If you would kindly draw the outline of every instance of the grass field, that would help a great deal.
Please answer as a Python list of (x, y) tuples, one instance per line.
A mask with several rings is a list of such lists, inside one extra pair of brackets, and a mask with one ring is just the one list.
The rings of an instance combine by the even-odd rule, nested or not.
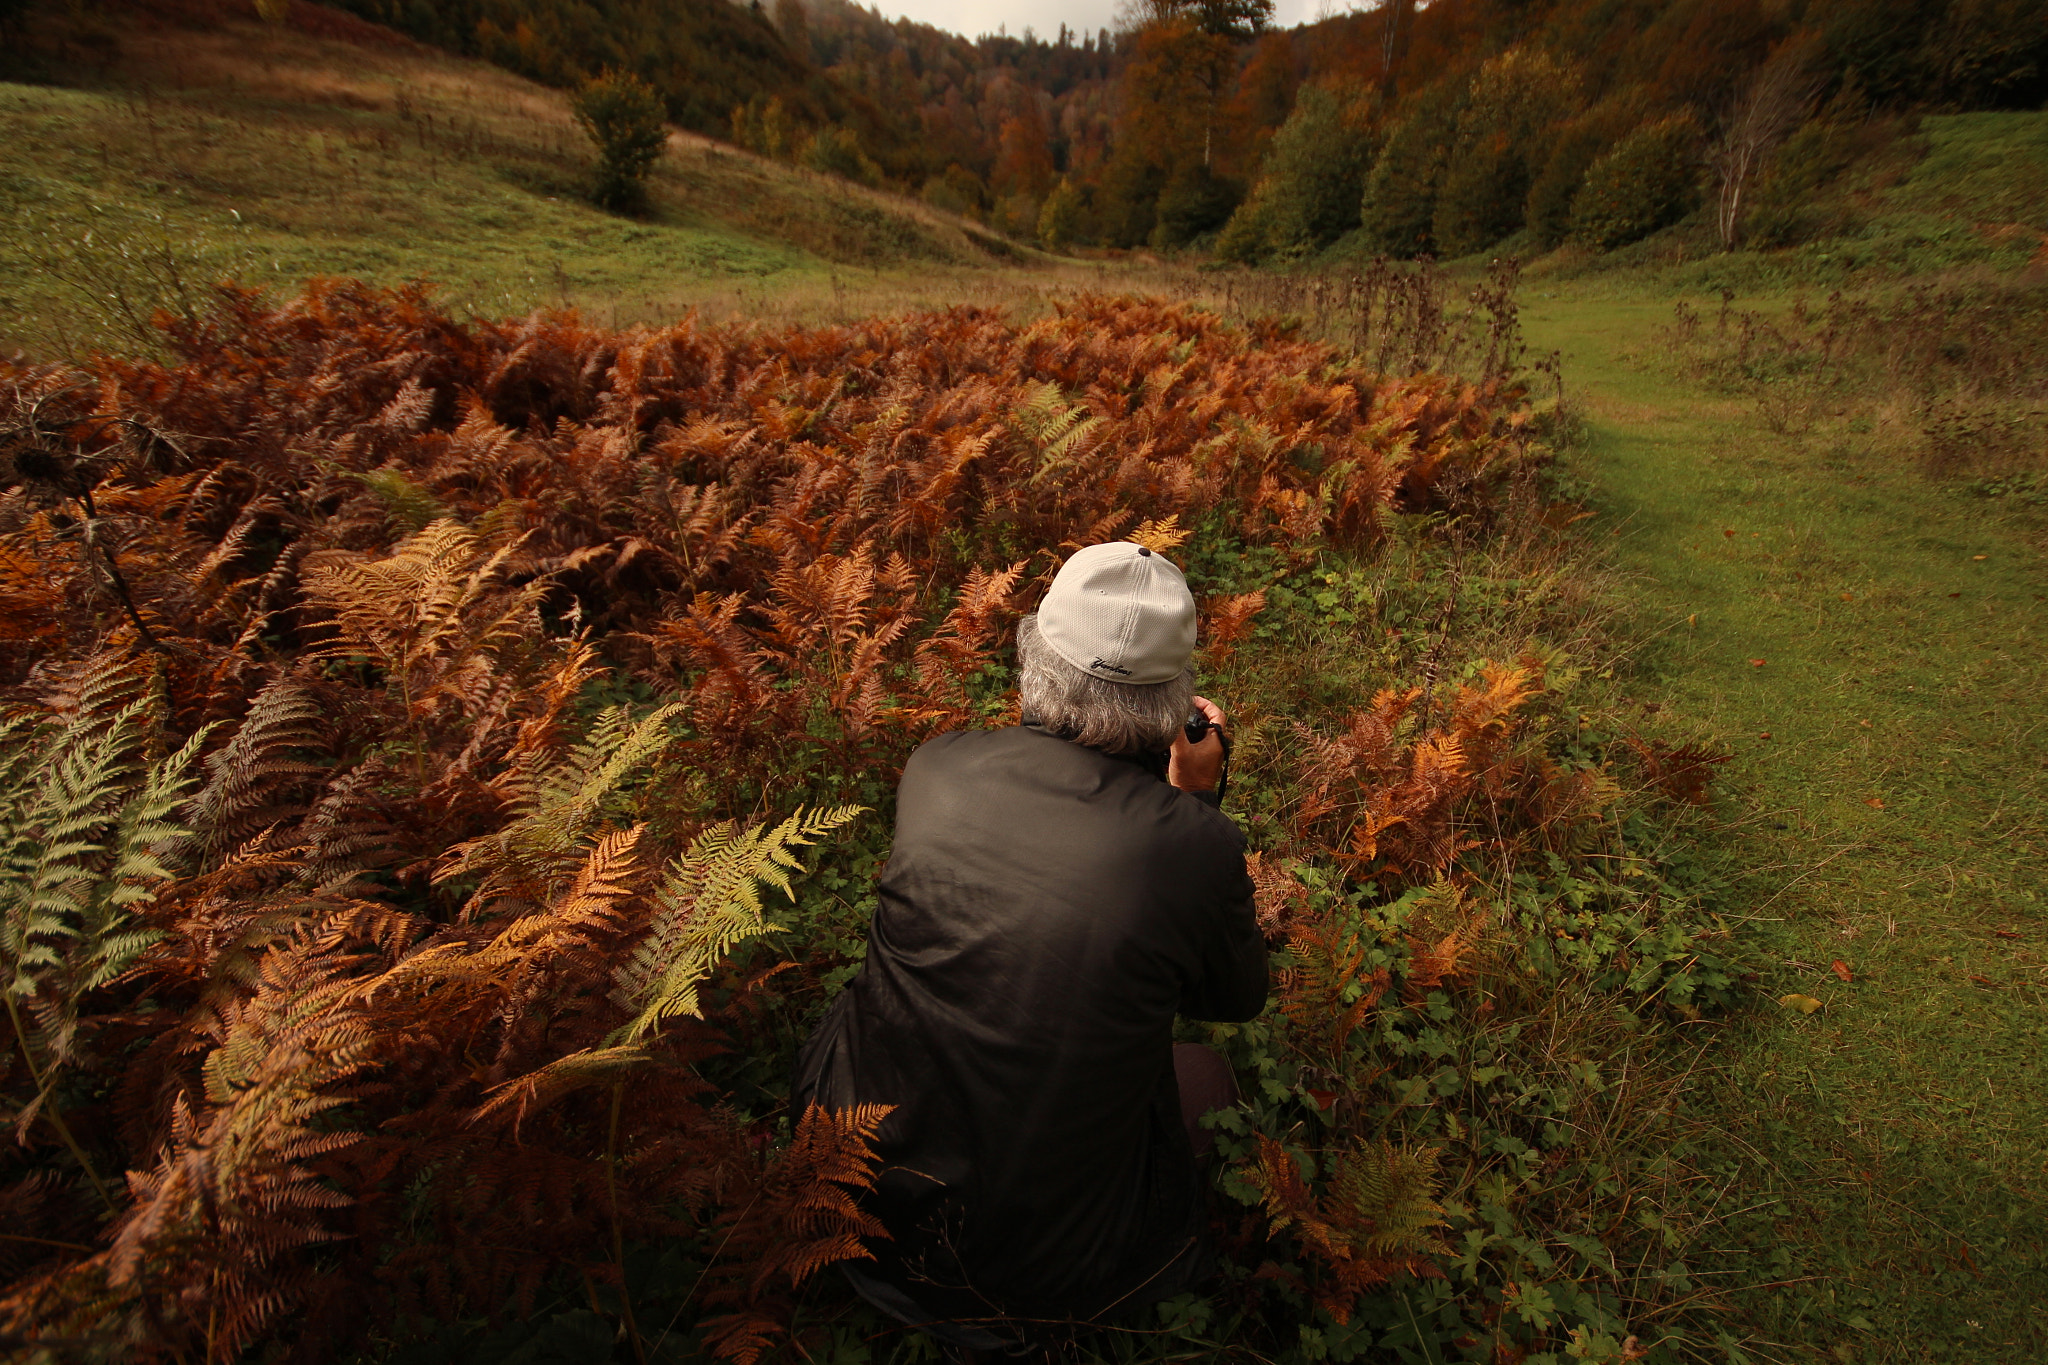
[[(1575, 300), (1561, 290), (1524, 312), (1533, 342), (1560, 348), (1589, 422), (1582, 467), (1642, 614), (1641, 689), (1696, 731), (1729, 742), (1737, 753), (1719, 853), (1746, 878), (1746, 936), (1767, 964), (1761, 1013), (1730, 1031), (1693, 1101), (1730, 1136), (1727, 1203), (1773, 1287), (1736, 1298), (1762, 1357), (2023, 1362), (2048, 1356), (2048, 1154), (2043, 1007), (2048, 1000), (2048, 774), (2044, 774), (2042, 522), (2036, 510), (1957, 495), (1852, 431), (1820, 429), (1803, 439), (1772, 435), (1748, 400), (1711, 394), (1669, 372), (1659, 334), (1670, 305)], [(1789, 995), (1820, 1001), (1813, 1013), (1768, 1002)]]
[(14, 221), (0, 259), (0, 346), (44, 353), (137, 339), (105, 297), (123, 291), (142, 305), (180, 306), (215, 276), (289, 288), (308, 275), (343, 274), (390, 284), (423, 277), (441, 284), (457, 307), (495, 316), (573, 305), (611, 323), (669, 316), (695, 306), (713, 314), (769, 312), (795, 298), (812, 314), (833, 311), (852, 286), (916, 301), (973, 296), (992, 267), (1044, 260), (965, 219), (677, 131), (650, 184), (651, 212), (640, 221), (602, 213), (582, 200), (593, 158), (561, 95), (491, 67), (397, 42), (369, 46), (249, 23), (212, 30), (165, 28), (103, 41), (66, 66), (83, 77), (79, 88), (0, 82), (0, 200)]

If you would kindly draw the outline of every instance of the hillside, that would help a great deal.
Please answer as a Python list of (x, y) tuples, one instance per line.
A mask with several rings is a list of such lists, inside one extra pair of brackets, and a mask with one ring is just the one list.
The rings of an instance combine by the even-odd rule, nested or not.
[(643, 221), (607, 216), (581, 200), (592, 158), (559, 93), (479, 61), (453, 57), (327, 10), (294, 4), (289, 25), (94, 21), (62, 36), (76, 86), (0, 84), (0, 184), (20, 226), (0, 255), (0, 346), (44, 353), (136, 339), (151, 307), (196, 305), (203, 283), (224, 276), (288, 287), (311, 275), (342, 274), (388, 283), (423, 277), (444, 286), (454, 307), (503, 316), (544, 305), (583, 304), (621, 321), (699, 305), (730, 312), (764, 280), (829, 288), (847, 268), (976, 269), (1019, 258), (1019, 249), (959, 216), (677, 131), (651, 185), (652, 211)]

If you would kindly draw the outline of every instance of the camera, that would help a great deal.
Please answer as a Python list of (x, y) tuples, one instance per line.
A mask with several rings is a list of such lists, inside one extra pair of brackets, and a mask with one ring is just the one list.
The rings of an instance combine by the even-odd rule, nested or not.
[(1184, 731), (1187, 742), (1191, 745), (1202, 744), (1214, 727), (1207, 715), (1198, 711), (1191, 714), (1185, 724)]

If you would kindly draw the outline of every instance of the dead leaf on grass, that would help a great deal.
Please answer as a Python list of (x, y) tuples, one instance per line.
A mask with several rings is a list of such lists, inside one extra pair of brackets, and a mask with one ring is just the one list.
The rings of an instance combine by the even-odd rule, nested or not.
[(1831, 964), (1831, 971), (1844, 983), (1854, 981), (1853, 973), (1846, 963), (1840, 959), (1834, 959)]
[(1779, 997), (1779, 1004), (1808, 1015), (1822, 1008), (1822, 1002), (1814, 997), (1802, 994), (1793, 993)]

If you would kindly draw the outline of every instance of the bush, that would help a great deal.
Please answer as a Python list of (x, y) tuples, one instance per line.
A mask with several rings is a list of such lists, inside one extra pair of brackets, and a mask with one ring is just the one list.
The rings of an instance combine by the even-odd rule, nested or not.
[(1067, 178), (1063, 177), (1049, 195), (1042, 206), (1037, 226), (1039, 242), (1047, 251), (1060, 251), (1069, 245), (1075, 236), (1082, 204), (1080, 193)]
[(1155, 226), (1157, 201), (1166, 181), (1163, 169), (1151, 162), (1133, 141), (1122, 144), (1105, 167), (1098, 194), (1098, 239), (1108, 246), (1125, 248), (1147, 243)]
[(807, 140), (801, 160), (810, 169), (871, 186), (880, 185), (882, 178), (880, 167), (862, 151), (857, 135), (851, 130), (841, 127), (825, 127)]
[(1571, 233), (1573, 202), (1593, 163), (1618, 143), (1641, 118), (1632, 101), (1611, 100), (1551, 131), (1547, 140), (1548, 154), (1531, 184), (1524, 208), (1524, 225), (1545, 249), (1562, 244)]
[(733, 139), (738, 144), (760, 155), (779, 160), (786, 160), (796, 152), (800, 127), (780, 95), (764, 99), (757, 95), (746, 104), (735, 108), (731, 117)]
[(1168, 180), (1157, 202), (1155, 224), (1149, 241), (1157, 248), (1170, 248), (1184, 245), (1198, 237), (1223, 227), (1244, 195), (1241, 186), (1218, 177), (1206, 166), (1194, 162), (1179, 169)]
[(593, 197), (600, 206), (616, 211), (632, 211), (645, 206), (645, 180), (666, 144), (667, 130), (662, 102), (651, 86), (630, 73), (609, 70), (584, 84), (572, 101), (572, 110), (579, 125), (600, 152)]
[(918, 195), (926, 203), (939, 210), (975, 217), (983, 216), (985, 206), (985, 189), (974, 173), (956, 163), (949, 166), (943, 175), (933, 175), (926, 179)]
[(1637, 129), (1591, 166), (1572, 204), (1571, 237), (1603, 251), (1635, 241), (1679, 220), (1694, 206), (1698, 190), (1698, 151), (1702, 134), (1690, 115), (1678, 115)]
[(1842, 195), (1829, 196), (1834, 202), (1825, 202), (1822, 193), (1841, 180), (1849, 168), (1872, 158), (1889, 146), (1899, 133), (1897, 120), (1870, 120), (1853, 106), (1846, 108), (1832, 107), (1794, 132), (1767, 161), (1750, 196), (1741, 231), (1742, 240), (1756, 247), (1790, 246), (1821, 235), (1838, 235), (1853, 227), (1853, 212)]

